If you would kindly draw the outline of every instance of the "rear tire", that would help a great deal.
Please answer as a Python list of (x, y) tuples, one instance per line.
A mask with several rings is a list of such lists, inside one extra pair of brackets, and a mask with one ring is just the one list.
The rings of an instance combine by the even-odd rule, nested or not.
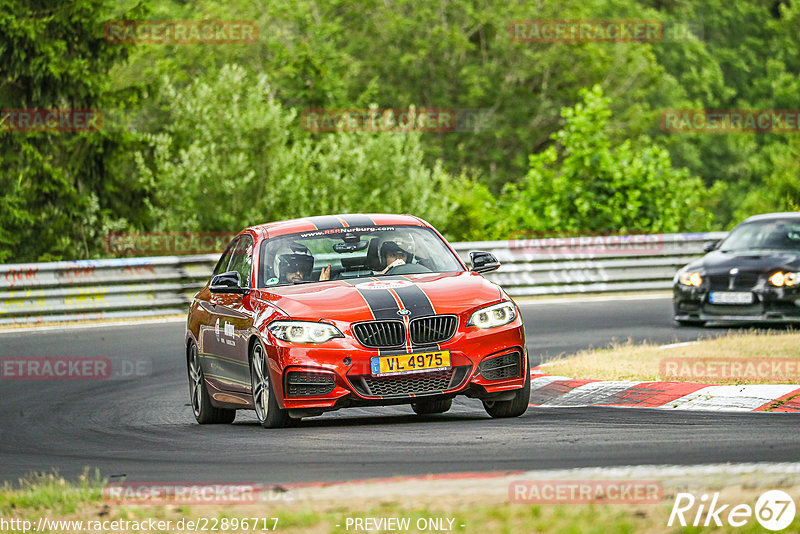
[(411, 405), (414, 412), (419, 415), (423, 415), (443, 413), (447, 412), (452, 406), (453, 398), (449, 398), (447, 399), (440, 399), (416, 402)]
[(279, 407), (274, 389), (271, 385), (266, 353), (260, 341), (256, 341), (253, 345), (250, 355), (250, 370), (253, 399), (256, 415), (262, 428), (278, 428), (288, 426), (291, 422), (288, 411)]
[(195, 343), (192, 341), (189, 346), (188, 365), (189, 386), (193, 413), (198, 423), (203, 424), (228, 424), (234, 421), (236, 414), (236, 410), (217, 408), (211, 404), (199, 358), (199, 352)]
[(525, 378), (524, 387), (517, 391), (513, 399), (505, 401), (494, 401), (486, 400), (482, 401), (485, 411), (493, 418), (508, 418), (520, 416), (526, 412), (530, 401), (530, 366), (526, 361)]

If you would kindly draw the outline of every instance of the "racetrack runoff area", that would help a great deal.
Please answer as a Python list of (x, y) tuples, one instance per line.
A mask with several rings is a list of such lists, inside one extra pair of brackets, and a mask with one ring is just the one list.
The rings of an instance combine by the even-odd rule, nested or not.
[[(154, 502), (110, 503), (103, 487), (78, 504), (75, 511), (31, 510), (31, 500), (0, 519), (22, 532), (43, 524), (50, 529), (69, 526), (71, 530), (150, 532), (152, 524), (175, 531), (214, 525), (225, 531), (243, 531), (244, 521), (251, 528), (292, 533), (321, 532), (501, 532), (541, 532), (586, 531), (601, 523), (607, 531), (672, 532), (683, 526), (720, 527), (728, 533), (748, 524), (750, 530), (784, 525), (788, 533), (798, 528), (794, 498), (800, 494), (800, 463), (767, 463), (763, 464), (711, 464), (699, 466), (652, 466), (474, 473), (358, 480), (339, 483), (302, 483), (262, 488), (257, 499), (243, 504), (214, 502), (189, 504)], [(0, 494), (3, 502), (19, 502), (19, 495), (7, 490)], [(66, 493), (75, 489), (65, 485)]]

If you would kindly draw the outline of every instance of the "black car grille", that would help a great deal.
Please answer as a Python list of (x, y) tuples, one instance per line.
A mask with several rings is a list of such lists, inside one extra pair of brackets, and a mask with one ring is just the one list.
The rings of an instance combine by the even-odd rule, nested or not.
[[(403, 322), (398, 320), (380, 320), (358, 323), (353, 325), (353, 332), (357, 340), (363, 345), (370, 348), (389, 348), (402, 346), (406, 340), (406, 330)], [(437, 315), (413, 319), (410, 323), (411, 342), (416, 345), (428, 345), (443, 342), (453, 337), (457, 327), (457, 317), (453, 315)]]
[(764, 306), (759, 301), (751, 305), (716, 305), (708, 303), (704, 304), (702, 308), (703, 313), (707, 315), (730, 316), (761, 316), (764, 312)]
[(480, 373), (485, 379), (493, 381), (519, 377), (521, 374), (520, 370), (522, 357), (519, 352), (516, 351), (487, 359), (481, 362), (480, 367)]
[(361, 395), (367, 397), (397, 397), (435, 393), (455, 388), (462, 383), (471, 366), (460, 366), (442, 371), (416, 373), (398, 376), (373, 377), (368, 375), (350, 377), (350, 381), (356, 391)]
[(364, 346), (372, 348), (399, 347), (403, 345), (405, 341), (405, 328), (403, 322), (396, 320), (390, 320), (386, 321), (373, 321), (355, 324), (353, 326), (353, 332), (358, 341)]
[[(745, 272), (740, 272), (735, 275), (726, 274), (712, 275), (708, 276), (710, 286), (710, 290), (747, 290), (752, 289), (757, 285), (759, 278), (759, 273)], [(733, 283), (731, 288), (731, 279), (733, 279)]]
[(298, 396), (317, 396), (326, 395), (335, 389), (335, 382), (333, 376), (327, 373), (319, 373), (291, 371), (287, 373), (286, 382), (287, 386), (286, 391), (287, 396), (293, 397)]
[(457, 325), (457, 317), (452, 315), (437, 315), (435, 316), (425, 317), (412, 320), (410, 324), (411, 339), (413, 344), (430, 344), (444, 342), (451, 338), (455, 333)]

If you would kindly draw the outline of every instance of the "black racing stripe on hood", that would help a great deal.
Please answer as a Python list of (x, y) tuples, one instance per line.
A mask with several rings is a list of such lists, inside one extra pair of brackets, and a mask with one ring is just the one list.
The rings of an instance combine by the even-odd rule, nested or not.
[(389, 290), (379, 289), (381, 290), (362, 290), (358, 289), (359, 293), (363, 296), (375, 319), (400, 319), (399, 311), (399, 307), (396, 300), (392, 295)]
[(380, 320), (393, 319), (400, 320), (401, 316), (397, 313), (400, 309), (396, 300), (389, 290), (383, 289), (360, 289), (358, 286), (362, 283), (376, 280), (372, 278), (357, 278), (359, 279), (344, 281), (349, 285), (354, 287), (364, 299), (372, 314), (375, 320)]
[(334, 216), (313, 216), (306, 219), (316, 226), (317, 230), (323, 230), (344, 228), (344, 225), (341, 220)]
[(428, 297), (420, 287), (416, 285), (411, 285), (395, 289), (394, 290), (400, 299), (406, 309), (410, 311), (410, 318), (422, 317), (426, 316), (435, 315), (435, 311)]

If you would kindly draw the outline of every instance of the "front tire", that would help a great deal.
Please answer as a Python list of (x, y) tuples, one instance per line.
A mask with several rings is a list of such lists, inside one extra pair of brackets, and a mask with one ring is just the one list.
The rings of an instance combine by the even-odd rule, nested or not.
[(414, 412), (419, 415), (438, 414), (447, 412), (452, 406), (453, 398), (449, 398), (447, 399), (440, 399), (416, 402), (411, 405)]
[(482, 401), (485, 411), (493, 418), (508, 418), (520, 416), (526, 412), (530, 401), (530, 371), (529, 364), (526, 363), (525, 372), (525, 380), (523, 388), (517, 391), (515, 395), (511, 400), (503, 401), (494, 401), (486, 400)]
[(236, 410), (217, 408), (211, 404), (199, 358), (199, 352), (196, 344), (192, 341), (189, 347), (188, 362), (188, 368), (189, 386), (193, 413), (198, 423), (203, 424), (228, 424), (234, 421), (236, 414)]
[(267, 428), (278, 428), (288, 426), (291, 421), (288, 411), (279, 407), (277, 401), (274, 390), (271, 386), (266, 354), (260, 341), (256, 341), (253, 345), (250, 356), (250, 373), (253, 399), (256, 415), (262, 427)]

